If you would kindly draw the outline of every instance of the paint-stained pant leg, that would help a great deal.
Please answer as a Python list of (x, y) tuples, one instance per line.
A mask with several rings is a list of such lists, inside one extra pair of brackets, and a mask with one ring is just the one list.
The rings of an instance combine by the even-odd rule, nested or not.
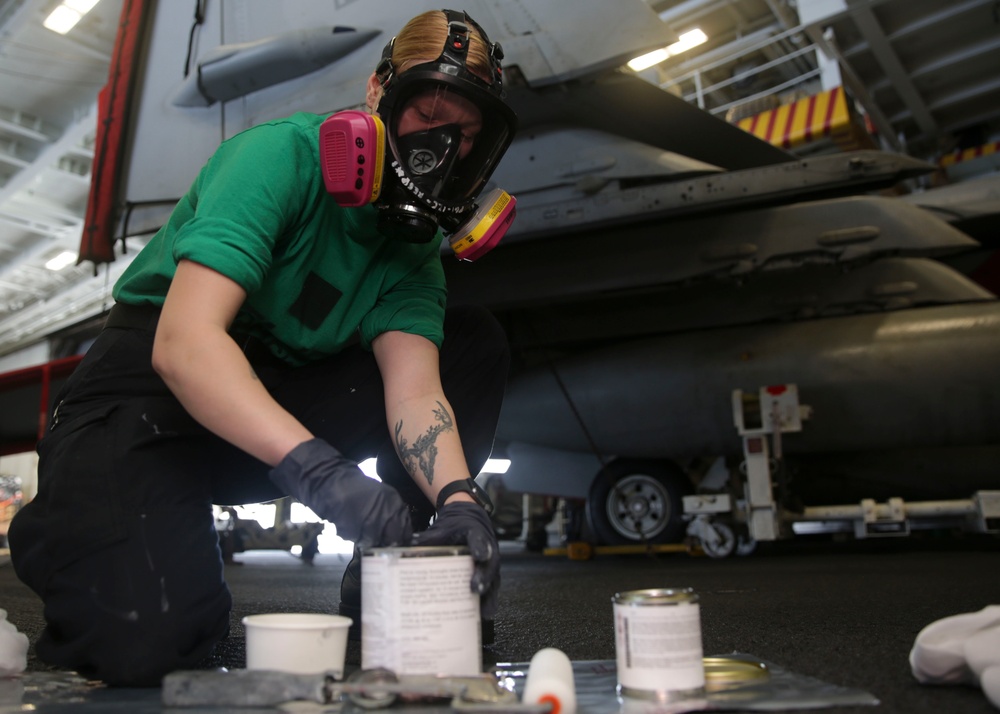
[(39, 446), (39, 495), (16, 515), (9, 531), (12, 561), (19, 577), (44, 599), (46, 627), (35, 649), (40, 659), (116, 685), (156, 686), (167, 671), (197, 665), (227, 632), (232, 599), (223, 579), (223, 566), (211, 508), (211, 475), (223, 456), (206, 447), (206, 434), (163, 389), (154, 374), (131, 365), (148, 365), (148, 339), (136, 331), (111, 330), (104, 333), (62, 392), (58, 421)]
[(35, 646), (36, 655), (44, 662), (70, 669), (113, 686), (160, 686), (163, 675), (178, 669), (193, 668), (210, 655), (216, 643), (228, 632), (231, 596), (221, 577), (222, 563), (214, 549), (206, 547), (208, 539), (218, 541), (213, 528), (200, 513), (169, 511), (128, 514), (125, 525), (136, 534), (55, 571), (41, 589), (47, 626)]

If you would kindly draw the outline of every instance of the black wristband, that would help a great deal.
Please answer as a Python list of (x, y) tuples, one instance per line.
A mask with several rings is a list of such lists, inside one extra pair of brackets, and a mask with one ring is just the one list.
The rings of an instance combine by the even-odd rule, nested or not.
[(452, 495), (459, 492), (464, 492), (469, 493), (478, 504), (489, 514), (493, 513), (494, 508), (493, 504), (487, 493), (482, 488), (474, 479), (470, 478), (452, 482), (444, 486), (439, 493), (436, 504), (436, 510), (440, 511), (447, 499)]

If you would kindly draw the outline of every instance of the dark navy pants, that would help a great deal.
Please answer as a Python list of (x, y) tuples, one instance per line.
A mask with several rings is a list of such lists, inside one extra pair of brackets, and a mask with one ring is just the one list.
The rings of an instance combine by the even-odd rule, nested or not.
[[(198, 666), (228, 632), (231, 606), (211, 505), (263, 502), (283, 496), (268, 479), (268, 466), (204, 430), (182, 408), (150, 366), (153, 332), (149, 327), (106, 327), (57, 397), (48, 433), (39, 444), (39, 493), (14, 519), (7, 534), (17, 575), (43, 599), (46, 626), (35, 648), (40, 660), (119, 686), (157, 686), (168, 671)], [(253, 358), (254, 370), (273, 396), (314, 433), (357, 462), (376, 455), (382, 480), (399, 489), (419, 520), (434, 511), (401, 466), (390, 441), (381, 380), (373, 355), (358, 345), (326, 360), (295, 369)], [(471, 473), (477, 474), (492, 448), (509, 362), (506, 339), (499, 325), (485, 309), (462, 307), (447, 310), (441, 360), (442, 381), (453, 410)]]

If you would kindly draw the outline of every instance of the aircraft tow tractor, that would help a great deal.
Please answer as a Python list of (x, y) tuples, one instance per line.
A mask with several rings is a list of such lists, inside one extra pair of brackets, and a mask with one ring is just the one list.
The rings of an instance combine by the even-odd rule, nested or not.
[(684, 515), (689, 522), (687, 534), (690, 539), (699, 542), (705, 553), (713, 557), (725, 557), (733, 554), (746, 555), (753, 551), (757, 542), (778, 540), (800, 534), (852, 531), (857, 539), (909, 535), (911, 530), (948, 527), (979, 533), (1000, 533), (1000, 491), (977, 491), (968, 499), (905, 503), (902, 498), (891, 498), (883, 504), (866, 498), (857, 504), (796, 508), (786, 492), (783, 475), (783, 435), (802, 431), (811, 411), (807, 405), (800, 405), (797, 384), (780, 384), (761, 387), (756, 393), (737, 389), (732, 392), (734, 422), (743, 442), (744, 461), (741, 468), (744, 478), (742, 498), (733, 493), (703, 493), (684, 497)]

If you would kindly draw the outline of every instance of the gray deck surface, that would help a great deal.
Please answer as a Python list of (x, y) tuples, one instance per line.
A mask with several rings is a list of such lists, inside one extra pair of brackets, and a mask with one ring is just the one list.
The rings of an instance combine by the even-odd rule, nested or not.
[[(913, 680), (906, 657), (920, 628), (938, 619), (1000, 603), (1000, 538), (922, 534), (905, 539), (834, 542), (827, 537), (768, 545), (749, 557), (718, 560), (684, 554), (604, 556), (586, 562), (525, 552), (515, 543), (504, 543), (503, 586), (494, 644), (485, 650), (484, 664), (527, 661), (542, 647), (559, 647), (574, 661), (615, 659), (611, 598), (616, 591), (662, 587), (693, 587), (700, 595), (705, 654), (749, 653), (796, 674), (872, 694), (881, 703), (875, 706), (835, 706), (826, 710), (838, 714), (878, 712), (992, 714), (997, 712), (977, 688), (965, 687), (924, 687)], [(320, 554), (312, 568), (286, 553), (256, 551), (235, 556), (243, 564), (227, 566), (227, 578), (234, 595), (231, 632), (211, 664), (233, 669), (245, 666), (244, 635), (240, 619), (247, 614), (284, 611), (335, 612), (339, 598), (339, 583), (347, 558)], [(36, 694), (17, 700), (19, 684), (0, 680), (0, 712), (24, 711), (18, 703), (32, 698), (39, 712), (158, 712), (158, 690), (112, 690), (90, 687), (85, 698), (39, 697), (35, 683), (56, 675), (35, 657), (29, 652), (29, 677), (24, 680)], [(41, 602), (16, 579), (10, 565), (0, 565), (0, 607), (8, 611), (8, 619), (34, 642), (43, 625)], [(360, 647), (353, 642), (348, 649), (348, 666), (360, 664)]]

